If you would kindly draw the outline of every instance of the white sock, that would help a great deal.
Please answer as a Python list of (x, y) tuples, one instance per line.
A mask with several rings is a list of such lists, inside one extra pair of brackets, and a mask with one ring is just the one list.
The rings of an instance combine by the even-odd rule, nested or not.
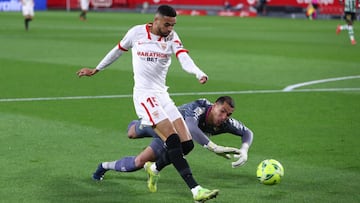
[(151, 170), (156, 174), (160, 173), (159, 172), (156, 167), (156, 163), (153, 163), (150, 167)]
[(196, 195), (201, 188), (200, 184), (199, 186), (198, 184), (197, 186), (191, 189), (191, 191), (194, 197)]
[(354, 26), (350, 25), (348, 27), (348, 32), (350, 39), (350, 40), (354, 40), (354, 32), (353, 27)]
[(340, 28), (342, 30), (348, 30), (348, 25), (341, 25)]
[(114, 162), (103, 162), (102, 165), (103, 168), (108, 170), (112, 169), (110, 170), (115, 170), (115, 165), (116, 161), (112, 161)]

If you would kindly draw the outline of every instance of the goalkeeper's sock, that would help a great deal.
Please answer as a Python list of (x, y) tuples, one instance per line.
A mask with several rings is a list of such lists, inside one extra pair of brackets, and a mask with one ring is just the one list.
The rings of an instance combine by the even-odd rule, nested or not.
[(136, 167), (135, 162), (135, 160), (136, 156), (128, 156), (130, 157), (125, 157), (119, 160), (110, 162), (103, 162), (102, 165), (104, 169), (110, 170), (114, 170), (120, 172), (131, 172), (136, 171), (142, 168), (143, 167)]
[(180, 139), (178, 135), (176, 134), (172, 134), (167, 138), (166, 143), (168, 149), (167, 150), (168, 155), (171, 162), (186, 183), (190, 189), (193, 188), (198, 185), (194, 178), (193, 177), (188, 163), (184, 157), (183, 158), (183, 153), (181, 147)]

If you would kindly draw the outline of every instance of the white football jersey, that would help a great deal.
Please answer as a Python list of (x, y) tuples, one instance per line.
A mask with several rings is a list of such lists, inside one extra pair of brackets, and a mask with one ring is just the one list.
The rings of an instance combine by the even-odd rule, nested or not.
[(152, 24), (136, 25), (130, 29), (119, 43), (118, 45), (119, 49), (126, 51), (132, 49), (132, 58), (134, 77), (135, 84), (134, 89), (152, 91), (166, 91), (168, 87), (166, 85), (166, 77), (171, 61), (171, 57), (174, 53), (176, 55), (182, 52), (188, 52), (183, 46), (177, 34), (174, 30), (166, 37), (162, 37), (155, 35), (150, 32), (150, 28)]

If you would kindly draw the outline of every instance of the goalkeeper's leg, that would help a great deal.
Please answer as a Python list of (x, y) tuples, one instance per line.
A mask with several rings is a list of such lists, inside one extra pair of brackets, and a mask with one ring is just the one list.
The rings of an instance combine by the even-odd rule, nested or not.
[(154, 137), (154, 138), (158, 137), (157, 135), (152, 128), (153, 127), (147, 126), (142, 126), (141, 124), (141, 120), (132, 120), (128, 125), (127, 131), (128, 137), (128, 138), (133, 139), (149, 137)]

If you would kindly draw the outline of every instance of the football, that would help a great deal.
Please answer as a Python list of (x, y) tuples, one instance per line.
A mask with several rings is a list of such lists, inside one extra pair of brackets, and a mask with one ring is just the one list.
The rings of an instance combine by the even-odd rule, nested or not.
[(284, 169), (281, 163), (278, 161), (274, 159), (267, 159), (265, 160), (264, 160), (258, 165), (256, 174), (259, 181), (264, 184), (267, 185), (272, 185), (280, 183), (281, 178), (284, 176)]

